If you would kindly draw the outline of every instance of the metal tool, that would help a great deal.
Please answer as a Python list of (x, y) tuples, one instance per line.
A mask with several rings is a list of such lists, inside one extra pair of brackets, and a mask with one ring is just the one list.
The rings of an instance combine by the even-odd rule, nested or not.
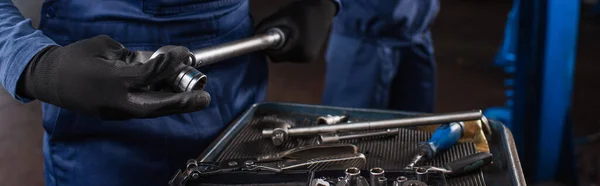
[(488, 165), (492, 163), (493, 158), (492, 154), (487, 152), (481, 152), (460, 158), (449, 163), (441, 167), (426, 166), (416, 167), (413, 168), (417, 174), (425, 174), (429, 172), (435, 171), (440, 172), (447, 174), (451, 176), (457, 176), (474, 171), (474, 170), (478, 170), (483, 167)]
[(360, 153), (345, 155), (318, 158), (314, 158), (304, 162), (305, 161), (288, 162), (276, 165), (283, 170), (302, 168), (305, 168), (309, 170), (314, 171), (328, 169), (341, 169), (341, 167), (353, 166), (356, 167), (363, 167), (366, 163), (366, 158), (364, 154)]
[(374, 137), (378, 136), (382, 137), (389, 136), (394, 136), (398, 135), (399, 131), (399, 129), (388, 129), (384, 131), (369, 132), (345, 135), (341, 136), (337, 134), (320, 134), (318, 139), (318, 143), (321, 144), (326, 144), (339, 142), (341, 140), (360, 139), (358, 138)]
[(377, 180), (377, 184), (375, 185), (372, 186), (387, 186), (387, 178), (385, 177), (379, 177)]
[[(295, 126), (295, 122), (291, 119), (287, 119), (273, 116), (263, 116), (265, 117), (261, 117), (254, 119), (253, 118), (253, 122), (256, 122), (256, 127), (260, 129), (265, 128), (290, 128)], [(282, 145), (287, 141), (287, 137), (282, 135), (273, 135), (271, 140), (273, 144), (277, 146)]]
[(361, 167), (366, 163), (366, 157), (360, 153), (354, 154), (348, 154), (335, 156), (314, 158), (302, 160), (290, 160), (278, 163), (258, 163), (246, 160), (244, 163), (239, 160), (229, 160), (221, 164), (221, 168), (227, 169), (232, 168), (241, 168), (247, 170), (263, 170), (275, 172), (279, 172), (292, 169), (305, 168), (312, 171), (321, 170), (328, 168), (340, 168), (336, 166), (347, 166), (348, 164)]
[[(486, 130), (491, 130), (489, 126), (489, 122), (484, 115), (480, 120), (464, 121), (465, 130), (463, 136), (459, 139), (458, 143), (470, 142), (474, 144), (476, 148), (477, 152), (490, 152), (489, 144), (487, 139), (492, 136), (492, 132)], [(416, 127), (417, 130), (429, 132), (433, 133), (441, 125), (428, 125), (426, 126), (422, 126)]]
[(400, 176), (395, 179), (397, 180), (394, 180), (393, 185), (394, 186), (402, 186), (404, 182), (408, 181), (408, 178), (404, 176)]
[(439, 123), (445, 123), (461, 121), (479, 120), (482, 116), (481, 110), (477, 110), (473, 111), (461, 112), (442, 114), (420, 116), (388, 120), (364, 122), (330, 125), (321, 125), (308, 127), (286, 128), (277, 128), (263, 129), (262, 134), (263, 138), (270, 138), (274, 141), (286, 141), (289, 137), (300, 136), (315, 135), (325, 133), (336, 133), (340, 131), (359, 131), (379, 129), (383, 129), (429, 125)]
[(357, 154), (358, 149), (355, 145), (349, 144), (327, 144), (325, 145), (317, 145), (303, 146), (291, 149), (277, 153), (260, 156), (255, 159), (254, 158), (255, 162), (262, 162), (277, 161), (287, 159), (308, 159), (322, 157), (327, 157), (346, 154)]
[(429, 159), (446, 150), (450, 148), (457, 143), (459, 139), (463, 136), (465, 130), (465, 126), (463, 122), (453, 122), (449, 124), (444, 124), (438, 127), (434, 132), (431, 137), (429, 141), (420, 145), (417, 153), (409, 164), (405, 169), (411, 169), (423, 158)]
[(346, 176), (340, 181), (335, 185), (337, 186), (369, 186), (369, 184), (365, 178), (361, 176), (360, 175), (360, 169), (356, 167), (352, 167), (345, 169), (345, 172)]
[[(212, 64), (231, 58), (245, 54), (266, 49), (275, 49), (281, 47), (285, 42), (285, 34), (280, 28), (272, 28), (263, 34), (259, 34), (249, 38), (243, 39), (193, 51), (188, 60), (183, 62), (186, 66), (186, 68), (179, 72), (177, 76), (172, 78), (173, 80), (172, 86), (174, 90), (183, 92), (187, 91), (203, 89), (207, 81), (207, 76), (196, 69), (200, 67)], [(168, 45), (160, 48), (150, 57), (150, 59), (154, 58), (161, 54), (163, 54), (175, 46)]]
[(322, 179), (316, 178), (317, 179), (313, 179), (310, 184), (310, 186), (330, 186), (330, 183)]
[(428, 177), (429, 172), (424, 172), (414, 171), (416, 172), (416, 176), (417, 180), (425, 182), (427, 182), (429, 178)]
[(334, 115), (329, 115), (325, 116), (321, 116), (317, 118), (316, 123), (319, 124), (324, 124), (328, 125), (337, 124), (342, 122), (346, 122), (348, 120), (348, 116), (346, 115), (338, 115), (340, 116)]
[(219, 174), (217, 173), (240, 171), (258, 171), (281, 172), (286, 170), (299, 169), (304, 168), (311, 171), (317, 171), (327, 169), (343, 169), (343, 167), (351, 166), (362, 167), (366, 162), (365, 154), (357, 153), (355, 154), (349, 154), (336, 156), (315, 158), (300, 160), (285, 160), (282, 162), (275, 162), (259, 163), (248, 160), (245, 161), (240, 159), (227, 160), (219, 163), (211, 162), (199, 162), (194, 159), (189, 160), (187, 167), (183, 174), (185, 175), (181, 182), (186, 182), (190, 180), (196, 180), (204, 175)]
[(373, 186), (380, 186), (379, 182), (380, 184), (379, 178), (383, 177), (384, 179), (385, 177), (385, 173), (384, 169), (383, 169), (379, 167), (374, 167), (376, 168), (372, 168), (369, 170), (370, 180), (370, 185)]

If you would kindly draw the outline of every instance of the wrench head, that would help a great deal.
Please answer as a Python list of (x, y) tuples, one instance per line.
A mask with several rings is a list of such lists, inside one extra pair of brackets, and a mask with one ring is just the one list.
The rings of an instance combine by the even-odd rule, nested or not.
[(281, 146), (282, 145), (287, 141), (288, 137), (287, 130), (289, 128), (275, 128), (272, 133), (271, 136), (271, 138), (273, 145), (277, 146)]

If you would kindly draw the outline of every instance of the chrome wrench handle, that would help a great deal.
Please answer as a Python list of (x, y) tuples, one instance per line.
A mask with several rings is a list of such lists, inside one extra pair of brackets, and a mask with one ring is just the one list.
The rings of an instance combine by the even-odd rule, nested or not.
[[(207, 76), (195, 68), (197, 68), (217, 63), (227, 59), (254, 52), (267, 49), (275, 49), (281, 47), (285, 42), (285, 35), (284, 31), (278, 28), (271, 28), (266, 33), (257, 35), (244, 39), (233, 41), (215, 46), (192, 51), (187, 61), (181, 62), (187, 66), (174, 77), (173, 76), (171, 86), (175, 91), (182, 92), (205, 89), (204, 88), (207, 82)], [(168, 45), (160, 48), (154, 52), (150, 59), (154, 58), (161, 54), (165, 53), (174, 46)]]

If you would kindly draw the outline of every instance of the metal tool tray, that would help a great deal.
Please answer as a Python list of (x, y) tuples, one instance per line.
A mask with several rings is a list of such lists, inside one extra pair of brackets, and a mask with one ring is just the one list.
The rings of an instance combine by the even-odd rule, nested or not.
[[(260, 152), (243, 152), (249, 150), (246, 148), (240, 148), (240, 139), (252, 134), (248, 131), (250, 121), (257, 116), (272, 115), (292, 117), (302, 123), (309, 123), (319, 116), (330, 114), (333, 115), (340, 115), (345, 114), (351, 117), (360, 120), (380, 120), (407, 117), (415, 115), (416, 113), (382, 110), (345, 108), (314, 105), (295, 104), (287, 103), (261, 103), (254, 105), (230, 124), (226, 130), (203, 153), (198, 159), (201, 161), (219, 161), (225, 157), (229, 158), (233, 156), (232, 153), (251, 154), (255, 154)], [(501, 123), (493, 120), (489, 122), (492, 130), (492, 136), (487, 136), (491, 152), (494, 156), (494, 160), (493, 164), (487, 167), (480, 172), (457, 178), (450, 178), (447, 185), (486, 185), (490, 186), (521, 185), (526, 185), (511, 132)], [(469, 146), (469, 144), (460, 144), (446, 152), (433, 160), (423, 163), (439, 166), (467, 154), (474, 153), (474, 147)], [(402, 148), (409, 148), (407, 151), (400, 154), (393, 154), (391, 158), (399, 158), (407, 159), (394, 162), (408, 161), (413, 150), (417, 145), (417, 140), (424, 141), (429, 137), (430, 133), (411, 133), (410, 136), (398, 136), (404, 140), (409, 140), (413, 146), (407, 146)], [(269, 146), (270, 140), (256, 141), (256, 143), (262, 143), (258, 146), (264, 147)], [(395, 148), (388, 146), (392, 143), (379, 143), (377, 148)], [(274, 147), (268, 147), (262, 153), (267, 153), (278, 152)], [(393, 169), (401, 169), (406, 165), (403, 163), (398, 163), (397, 167), (393, 167)], [(373, 144), (368, 144), (367, 148), (373, 146)], [(400, 132), (400, 135), (409, 134)], [(374, 164), (372, 163), (367, 163), (368, 166)], [(387, 170), (391, 167), (383, 167)], [(362, 146), (358, 145), (360, 151)], [(367, 154), (367, 159), (369, 162), (369, 157)]]

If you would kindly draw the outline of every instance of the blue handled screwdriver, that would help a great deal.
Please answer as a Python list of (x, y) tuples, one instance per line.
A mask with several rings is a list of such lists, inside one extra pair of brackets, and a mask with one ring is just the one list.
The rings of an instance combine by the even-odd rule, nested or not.
[(459, 139), (463, 136), (465, 130), (465, 126), (463, 122), (453, 122), (448, 124), (444, 124), (438, 127), (433, 133), (431, 137), (428, 142), (423, 143), (419, 145), (419, 149), (417, 153), (413, 158), (409, 164), (405, 169), (413, 169), (416, 164), (423, 158), (428, 159), (435, 157), (437, 154), (447, 150), (457, 143)]

